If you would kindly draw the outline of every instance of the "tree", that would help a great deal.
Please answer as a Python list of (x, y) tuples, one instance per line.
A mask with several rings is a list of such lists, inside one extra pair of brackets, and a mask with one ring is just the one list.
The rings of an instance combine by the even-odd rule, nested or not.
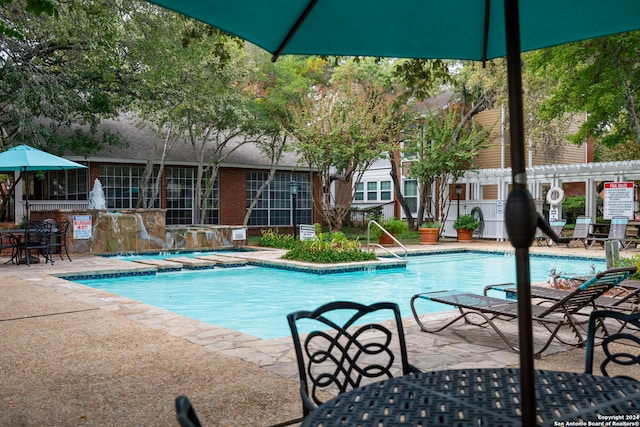
[(260, 127), (265, 130), (265, 136), (256, 142), (257, 147), (270, 162), (268, 177), (257, 190), (247, 209), (243, 224), (248, 224), (253, 210), (257, 205), (263, 193), (269, 186), (275, 177), (282, 155), (285, 151), (294, 149), (290, 147), (287, 129), (291, 129), (292, 114), (290, 106), (300, 104), (302, 98), (311, 86), (311, 79), (305, 76), (316, 74), (307, 72), (310, 67), (317, 68), (319, 64), (317, 56), (307, 59), (289, 56), (284, 57), (275, 63), (271, 62), (269, 57), (262, 53), (252, 52), (255, 60), (259, 65), (256, 74), (252, 79), (255, 83), (255, 95), (254, 114), (257, 120), (261, 123)]
[[(406, 149), (405, 156), (412, 158), (410, 169), (410, 175), (418, 179), (420, 186), (420, 203), (417, 218), (420, 226), (426, 210), (428, 216), (436, 221), (444, 223), (448, 216), (450, 201), (448, 186), (458, 180), (463, 174), (473, 164), (473, 160), (488, 138), (489, 132), (471, 120), (474, 114), (474, 109), (465, 113), (459, 108), (447, 108), (449, 109), (431, 112), (424, 115), (415, 125), (412, 132), (406, 142)], [(432, 183), (436, 186), (435, 194), (431, 194)], [(433, 205), (429, 203), (430, 199), (435, 199)]]
[(587, 120), (582, 124), (578, 133), (571, 137), (572, 142), (579, 144), (584, 142), (591, 136), (598, 138), (603, 144), (610, 147), (631, 141), (640, 147), (640, 120), (638, 113), (640, 98), (640, 32), (629, 32), (560, 46), (535, 52), (528, 61), (539, 73), (543, 73), (554, 84), (549, 97), (541, 106), (540, 113), (544, 119), (561, 118), (567, 113), (588, 113)]
[[(54, 2), (29, 0), (24, 9), (13, 2), (1, 2), (0, 10), (0, 82), (0, 130), (2, 148), (22, 143), (28, 143), (44, 150), (61, 154), (68, 148), (79, 154), (94, 153), (102, 144), (123, 143), (116, 135), (98, 133), (97, 125), (102, 119), (114, 117), (120, 108), (128, 102), (130, 94), (127, 89), (132, 85), (134, 75), (126, 65), (124, 44), (123, 19), (130, 11), (130, 2), (108, 1), (84, 1)], [(77, 132), (73, 127), (77, 125), (88, 125), (89, 133)]]
[(314, 199), (323, 201), (322, 211), (325, 220), (331, 230), (340, 230), (344, 220), (349, 213), (355, 190), (361, 178), (361, 172), (365, 170), (388, 149), (389, 133), (394, 127), (392, 122), (393, 100), (382, 88), (354, 81), (349, 81), (328, 87), (316, 87), (293, 112), (292, 131), (297, 140), (296, 146), (306, 163), (320, 170), (322, 184), (320, 197)]
[(194, 223), (208, 222), (207, 210), (211, 208), (208, 202), (214, 187), (220, 164), (232, 153), (246, 143), (262, 141), (266, 131), (263, 127), (264, 122), (255, 117), (255, 92), (250, 83), (252, 68), (242, 41), (197, 21), (169, 12), (157, 10), (155, 14), (139, 17), (145, 38), (136, 42), (135, 56), (140, 59), (142, 73), (138, 90), (140, 95), (137, 105), (141, 116), (159, 130), (174, 132), (192, 147), (197, 166), (194, 193)]

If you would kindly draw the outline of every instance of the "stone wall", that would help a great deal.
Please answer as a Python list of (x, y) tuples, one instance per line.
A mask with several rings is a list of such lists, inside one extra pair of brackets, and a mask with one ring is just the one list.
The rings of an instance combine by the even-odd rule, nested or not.
[[(238, 247), (246, 244), (246, 239), (234, 240), (234, 230), (243, 230), (246, 236), (246, 229), (241, 226), (220, 226), (210, 225), (188, 226), (176, 226), (166, 227), (165, 221), (166, 209), (133, 209), (116, 211), (98, 210), (88, 210), (79, 212), (63, 211), (40, 211), (31, 213), (31, 220), (43, 220), (51, 217), (57, 223), (68, 220), (71, 224), (67, 237), (67, 245), (70, 253), (93, 253), (98, 254), (135, 253), (164, 250), (195, 249), (216, 249)], [(74, 231), (74, 217), (90, 218), (89, 227), (83, 234), (79, 227)]]

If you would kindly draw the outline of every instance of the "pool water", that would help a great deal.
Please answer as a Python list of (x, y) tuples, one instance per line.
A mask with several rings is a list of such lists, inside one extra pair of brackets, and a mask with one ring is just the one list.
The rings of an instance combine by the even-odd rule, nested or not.
[[(219, 268), (201, 271), (184, 271), (158, 274), (154, 276), (136, 276), (104, 279), (76, 280), (76, 282), (169, 310), (185, 316), (266, 339), (291, 335), (286, 320), (286, 314), (297, 310), (313, 309), (327, 302), (339, 300), (355, 301), (365, 304), (384, 301), (396, 302), (400, 306), (402, 317), (412, 316), (409, 304), (411, 296), (417, 293), (441, 290), (454, 290), (481, 293), (485, 285), (513, 282), (515, 278), (515, 257), (511, 254), (495, 254), (464, 252), (410, 257), (406, 268), (321, 275), (261, 267)], [(551, 269), (573, 275), (589, 275), (605, 269), (604, 261), (531, 255), (532, 282), (546, 281)], [(452, 310), (450, 306), (425, 301), (419, 305), (423, 313)]]

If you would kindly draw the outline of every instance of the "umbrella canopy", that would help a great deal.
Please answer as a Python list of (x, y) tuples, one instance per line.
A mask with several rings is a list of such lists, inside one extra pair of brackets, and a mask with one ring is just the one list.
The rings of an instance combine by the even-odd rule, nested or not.
[[(45, 152), (26, 145), (19, 145), (0, 153), (0, 172), (20, 171), (26, 180), (26, 172), (34, 171), (55, 170), (61, 170), (82, 168), (86, 168), (86, 166)], [(28, 190), (25, 201), (26, 217), (29, 218)]]
[(60, 170), (82, 168), (86, 168), (86, 166), (68, 160), (45, 152), (26, 145), (21, 145), (11, 148), (4, 152), (0, 153), (0, 172), (18, 171), (25, 172), (30, 171), (53, 170)]
[[(506, 56), (505, 5), (504, 1), (478, 0), (458, 0), (444, 1), (422, 0), (349, 0), (275, 0), (271, 1), (255, 0), (233, 1), (193, 0), (187, 2), (176, 0), (152, 0), (157, 4), (193, 17), (251, 42), (272, 53), (285, 54), (367, 55), (374, 56), (482, 60)], [(553, 0), (519, 0), (522, 51), (640, 28), (640, 2), (633, 0), (585, 0), (581, 1)]]
[(508, 73), (511, 153), (513, 184), (505, 212), (506, 225), (510, 240), (516, 251), (516, 277), (518, 288), (519, 330), (523, 425), (535, 426), (535, 397), (530, 287), (529, 248), (534, 239), (536, 226), (550, 231), (549, 225), (537, 214), (531, 195), (526, 188), (525, 149), (520, 63), (520, 52), (589, 38), (640, 29), (640, 1), (634, 0), (505, 0), (501, 1), (481, 0), (398, 0), (394, 1), (372, 0), (246, 0), (242, 1), (214, 0), (150, 0), (157, 4), (195, 18), (252, 42), (273, 54), (275, 59), (282, 54), (316, 54), (483, 60), (506, 56)]

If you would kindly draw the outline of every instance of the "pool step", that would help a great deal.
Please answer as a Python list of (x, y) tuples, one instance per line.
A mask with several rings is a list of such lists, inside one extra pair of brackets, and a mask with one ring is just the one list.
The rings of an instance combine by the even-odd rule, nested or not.
[(214, 262), (216, 266), (224, 267), (225, 268), (246, 266), (248, 262), (246, 259), (223, 255), (205, 255), (194, 257), (197, 259), (201, 259), (210, 261)]
[(133, 262), (145, 265), (148, 265), (156, 267), (158, 272), (162, 272), (179, 271), (184, 267), (182, 263), (164, 260), (155, 260), (151, 259), (149, 260), (137, 260)]
[(207, 269), (214, 268), (216, 262), (209, 260), (197, 258), (183, 257), (172, 257), (170, 258), (166, 258), (165, 261), (173, 262), (182, 264), (184, 269), (192, 270)]

